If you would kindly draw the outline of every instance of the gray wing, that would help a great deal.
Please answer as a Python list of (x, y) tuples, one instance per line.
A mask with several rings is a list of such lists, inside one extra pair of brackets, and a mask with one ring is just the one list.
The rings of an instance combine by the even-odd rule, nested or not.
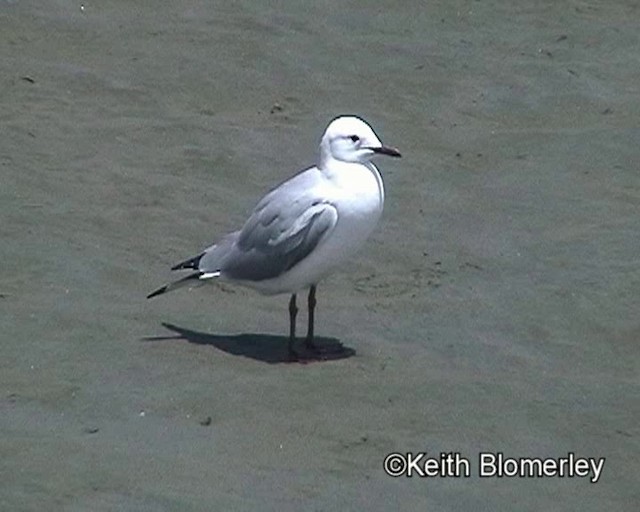
[(261, 200), (241, 230), (228, 235), (217, 244), (207, 249), (198, 262), (198, 269), (205, 273), (219, 272), (226, 277), (233, 279), (257, 281), (274, 278), (291, 268), (308, 256), (333, 229), (337, 222), (338, 216), (336, 208), (322, 197), (318, 181), (324, 179), (319, 170), (313, 168), (302, 172), (274, 189)]

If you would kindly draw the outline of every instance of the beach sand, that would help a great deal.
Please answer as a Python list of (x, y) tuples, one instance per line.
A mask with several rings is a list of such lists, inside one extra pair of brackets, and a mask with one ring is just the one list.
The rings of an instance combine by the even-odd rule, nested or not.
[[(413, 510), (466, 511), (637, 510), (640, 419), (639, 223), (640, 13), (635, 2), (383, 2), (373, 7), (349, 2), (279, 2), (268, 7), (249, 2), (19, 1), (0, 2), (0, 257), (0, 476), (0, 509), (8, 511)], [(384, 142), (401, 149), (402, 160), (378, 159), (386, 188), (386, 208), (379, 228), (354, 260), (319, 286), (316, 330), (326, 343), (341, 343), (355, 353), (351, 357), (307, 364), (286, 364), (287, 296), (267, 297), (230, 285), (180, 291), (147, 302), (145, 295), (171, 278), (169, 267), (238, 227), (264, 192), (299, 169), (313, 164), (320, 135), (333, 116), (354, 112), (368, 121)], [(479, 478), (477, 456), (486, 451), (513, 457), (606, 457), (601, 478)], [(459, 453), (472, 463), (469, 478), (393, 478), (385, 474), (382, 461), (391, 452)]]

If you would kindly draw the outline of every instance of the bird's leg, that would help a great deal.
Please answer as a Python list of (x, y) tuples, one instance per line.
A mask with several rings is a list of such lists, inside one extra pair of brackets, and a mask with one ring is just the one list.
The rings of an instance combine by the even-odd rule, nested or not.
[(296, 318), (298, 310), (296, 303), (296, 294), (292, 294), (289, 303), (290, 327), (290, 332), (289, 343), (288, 348), (290, 356), (297, 357), (294, 348), (295, 337), (296, 323)]
[(315, 296), (316, 290), (316, 286), (313, 284), (310, 288), (308, 298), (308, 329), (306, 338), (305, 343), (309, 349), (317, 350), (314, 344), (314, 311), (316, 304), (316, 300)]

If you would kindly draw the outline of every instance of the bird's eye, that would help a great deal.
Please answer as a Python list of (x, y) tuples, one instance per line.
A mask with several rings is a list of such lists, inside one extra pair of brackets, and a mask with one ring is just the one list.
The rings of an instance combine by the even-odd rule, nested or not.
[(349, 137), (352, 141), (352, 142), (356, 143), (361, 139), (356, 135), (352, 135)]

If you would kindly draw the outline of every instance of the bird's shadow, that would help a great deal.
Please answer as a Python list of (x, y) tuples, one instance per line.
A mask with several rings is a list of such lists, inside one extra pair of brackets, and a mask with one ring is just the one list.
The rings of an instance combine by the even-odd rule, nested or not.
[(288, 349), (289, 337), (255, 333), (245, 333), (234, 335), (225, 335), (213, 334), (192, 330), (169, 323), (163, 322), (162, 325), (177, 335), (144, 337), (143, 341), (150, 342), (182, 339), (197, 345), (211, 345), (224, 352), (238, 356), (242, 356), (271, 364), (284, 363), (303, 363), (329, 361), (348, 358), (355, 355), (355, 350), (349, 347), (345, 347), (338, 339), (326, 337), (315, 337), (314, 341), (319, 350), (317, 352), (306, 349), (302, 341), (298, 339), (295, 348), (299, 356), (292, 359)]

